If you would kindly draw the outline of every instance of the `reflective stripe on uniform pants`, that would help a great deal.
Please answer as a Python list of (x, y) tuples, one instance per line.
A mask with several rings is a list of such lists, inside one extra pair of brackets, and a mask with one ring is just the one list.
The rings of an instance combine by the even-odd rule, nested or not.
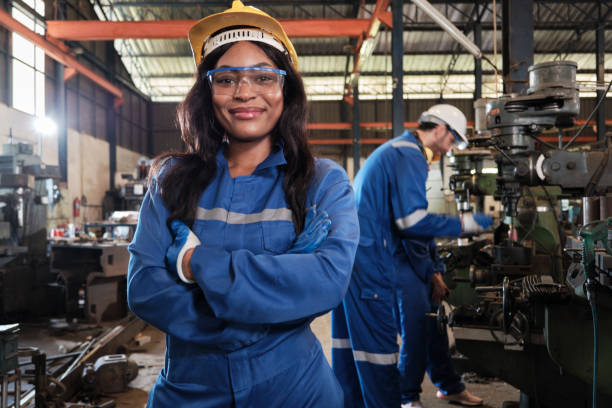
[[(397, 364), (398, 360), (398, 353), (372, 353), (364, 351), (358, 350), (353, 350), (353, 357), (356, 362), (365, 362), (373, 364), (382, 365), (393, 365)], [(332, 338), (331, 342), (332, 348), (339, 349), (352, 349), (350, 342), (350, 339), (346, 338), (342, 339)]]

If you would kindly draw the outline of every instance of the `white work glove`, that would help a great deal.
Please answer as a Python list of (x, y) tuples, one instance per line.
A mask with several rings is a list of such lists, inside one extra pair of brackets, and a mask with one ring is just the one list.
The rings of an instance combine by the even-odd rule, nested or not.
[(466, 233), (478, 233), (483, 232), (489, 228), (492, 224), (492, 217), (488, 215), (481, 213), (473, 213), (468, 212), (461, 215), (462, 231)]

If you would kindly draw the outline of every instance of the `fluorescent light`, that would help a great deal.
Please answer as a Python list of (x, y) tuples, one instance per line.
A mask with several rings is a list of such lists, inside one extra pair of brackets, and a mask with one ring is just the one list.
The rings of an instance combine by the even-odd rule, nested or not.
[(426, 0), (412, 0), (414, 4), (418, 7), (437, 23), (442, 28), (476, 58), (482, 58), (482, 53), (478, 46), (473, 42), (451, 22)]

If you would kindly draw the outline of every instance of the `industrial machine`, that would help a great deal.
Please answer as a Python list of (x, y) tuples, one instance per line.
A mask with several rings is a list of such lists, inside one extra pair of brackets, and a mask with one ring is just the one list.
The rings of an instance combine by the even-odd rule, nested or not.
[[(501, 378), (521, 390), (521, 407), (563, 407), (612, 406), (612, 349), (597, 344), (606, 345), (612, 340), (612, 153), (611, 143), (574, 146), (572, 142), (552, 144), (542, 138), (542, 134), (557, 130), (560, 136), (564, 128), (572, 126), (579, 111), (579, 100), (575, 62), (555, 61), (529, 67), (529, 87), (525, 95), (507, 95), (491, 100), (480, 100), (475, 103), (477, 133), (472, 141), (476, 147), (490, 149), (497, 166), (495, 185), (479, 170), (484, 154), (471, 152), (456, 157), (450, 187), (455, 192), (459, 211), (482, 210), (483, 200), (472, 198), (491, 194), (503, 204), (502, 221), (492, 234), (460, 239), (440, 248), (448, 268), (447, 279), (452, 291), (449, 302), (455, 307), (450, 314), (440, 313), (438, 319), (442, 328), (445, 320), (452, 324), (458, 351), (469, 358), (470, 368), (480, 373)], [(576, 225), (561, 214), (561, 201), (566, 206), (578, 199), (582, 199), (582, 220)]]
[(51, 245), (51, 271), (58, 274), (64, 284), (65, 294), (65, 313), (67, 321), (86, 321), (94, 323), (115, 320), (125, 317), (127, 313), (126, 277), (128, 268), (129, 254), (127, 250), (128, 242), (87, 242), (85, 243), (58, 243)]
[(0, 322), (13, 322), (22, 316), (52, 313), (58, 305), (58, 299), (61, 299), (61, 288), (54, 284), (54, 278), (48, 273), (47, 240), (47, 213), (60, 198), (53, 180), (59, 178), (59, 168), (55, 166), (44, 166), (39, 156), (33, 154), (32, 146), (24, 143), (3, 145), (0, 157)]

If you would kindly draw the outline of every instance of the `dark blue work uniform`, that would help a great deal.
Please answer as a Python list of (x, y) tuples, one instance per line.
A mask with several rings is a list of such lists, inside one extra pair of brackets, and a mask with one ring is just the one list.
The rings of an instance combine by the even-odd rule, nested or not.
[[(396, 304), (405, 305), (401, 287), (412, 284), (424, 290), (429, 272), (433, 267), (433, 260), (429, 253), (434, 236), (458, 236), (461, 232), (461, 223), (458, 217), (427, 213), (426, 184), (429, 168), (420, 144), (413, 134), (407, 131), (402, 135), (387, 142), (375, 150), (368, 158), (354, 180), (354, 186), (360, 226), (360, 238), (350, 285), (342, 305), (332, 311), (332, 367), (345, 392), (345, 407), (400, 407), (400, 380), (398, 369), (398, 323), (402, 318), (398, 313), (414, 313), (404, 307), (396, 308)], [(397, 262), (398, 253), (411, 262), (410, 266), (401, 259)], [(412, 352), (402, 347), (402, 358)], [(422, 336), (422, 342), (428, 341), (423, 334), (413, 333)]]
[(131, 310), (140, 317), (166, 333), (165, 364), (149, 397), (148, 407), (342, 407), (342, 392), (309, 325), (313, 318), (326, 312), (339, 304), (347, 288), (359, 234), (353, 191), (344, 170), (328, 159), (316, 160), (316, 172), (305, 204), (327, 212), (332, 222), (328, 236), (314, 252), (309, 254), (285, 254), (295, 239), (294, 227), (283, 189), (285, 157), (278, 146), (249, 176), (231, 178), (222, 148), (217, 157), (217, 171), (214, 179), (202, 194), (192, 230), (203, 243), (194, 250), (191, 262), (195, 283), (186, 284), (167, 269), (164, 258), (173, 238), (166, 224), (169, 213), (154, 182), (143, 201), (135, 237), (129, 248), (131, 255), (128, 276), (128, 299)]

